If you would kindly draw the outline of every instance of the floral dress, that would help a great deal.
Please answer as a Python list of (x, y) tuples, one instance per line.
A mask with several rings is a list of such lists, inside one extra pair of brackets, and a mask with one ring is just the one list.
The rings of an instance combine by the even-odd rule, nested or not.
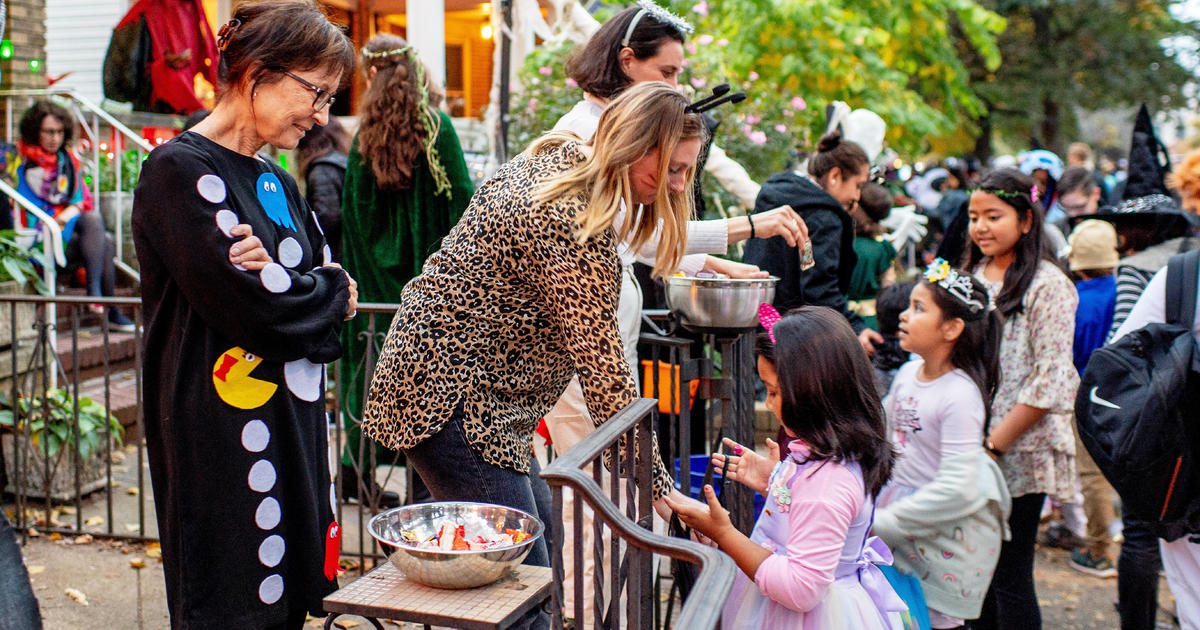
[[(1080, 378), (1073, 365), (1074, 318), (1078, 299), (1074, 287), (1066, 275), (1048, 261), (1041, 261), (1033, 279), (1022, 300), (1023, 310), (1006, 319), (1000, 352), (1001, 377), (991, 408), (992, 423), (1000, 422), (1018, 403), (1047, 410), (1043, 418), (1016, 441), (999, 461), (1012, 497), (1042, 493), (1060, 501), (1071, 501), (1076, 475), (1073, 427), (1074, 401)], [(975, 276), (985, 283), (993, 300), (999, 293), (1004, 283), (988, 281), (982, 274), (986, 261), (975, 270)]]

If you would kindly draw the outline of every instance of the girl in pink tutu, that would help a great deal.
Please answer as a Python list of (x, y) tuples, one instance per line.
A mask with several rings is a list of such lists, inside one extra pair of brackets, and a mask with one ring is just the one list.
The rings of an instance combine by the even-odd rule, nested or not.
[(843, 315), (826, 307), (809, 306), (798, 309), (780, 320), (771, 308), (763, 320), (769, 331), (759, 336), (757, 368), (767, 390), (767, 406), (778, 417), (789, 439), (786, 456), (780, 461), (778, 445), (768, 439), (771, 455), (766, 458), (730, 440), (724, 441), (734, 455), (713, 454), (713, 463), (729, 477), (767, 496), (765, 506), (749, 538), (734, 528), (710, 485), (704, 488), (707, 504), (691, 500), (671, 501), (671, 506), (685, 523), (703, 534), (734, 559), (741, 571), (727, 600), (722, 619), (723, 628), (868, 629), (913, 628), (904, 605), (875, 564), (891, 564), (891, 553), (881, 541), (869, 536), (875, 498), (889, 478), (894, 455), (886, 433), (882, 406), (874, 385), (872, 367)]

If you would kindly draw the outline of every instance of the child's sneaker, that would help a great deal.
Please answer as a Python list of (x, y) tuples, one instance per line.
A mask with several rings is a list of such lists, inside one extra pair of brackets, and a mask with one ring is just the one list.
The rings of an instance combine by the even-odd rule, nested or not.
[(1071, 552), (1070, 565), (1075, 569), (1081, 572), (1098, 577), (1105, 578), (1111, 578), (1117, 576), (1117, 571), (1110, 559), (1102, 556), (1098, 558), (1092, 555), (1088, 549), (1078, 549)]
[(131, 333), (135, 331), (136, 327), (135, 323), (128, 318), (116, 308), (111, 308), (108, 313), (109, 328), (113, 331), (120, 332)]

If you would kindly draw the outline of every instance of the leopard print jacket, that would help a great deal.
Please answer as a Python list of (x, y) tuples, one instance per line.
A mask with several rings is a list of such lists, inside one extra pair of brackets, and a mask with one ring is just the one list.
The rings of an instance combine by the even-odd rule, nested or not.
[[(536, 183), (576, 165), (585, 158), (576, 143), (568, 142), (512, 159), (476, 192), (463, 216), (416, 277), (403, 289), (400, 307), (386, 338), (363, 412), (362, 432), (392, 449), (410, 449), (438, 432), (461, 405), (466, 438), (488, 463), (528, 474), (531, 438), (538, 423), (560, 397), (573, 374), (578, 373), (591, 417), (599, 424), (632, 402), (638, 394), (624, 357), (616, 316), (621, 274), (612, 228), (580, 244), (574, 217), (587, 205), (587, 197), (580, 194), (537, 205), (531, 200)], [(654, 498), (672, 488), (671, 478), (654, 449)]]

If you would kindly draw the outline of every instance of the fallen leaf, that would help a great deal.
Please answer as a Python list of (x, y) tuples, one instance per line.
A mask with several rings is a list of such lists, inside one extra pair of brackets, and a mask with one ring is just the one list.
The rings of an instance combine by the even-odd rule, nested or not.
[(135, 558), (137, 559), (130, 560), (130, 566), (135, 569), (141, 569), (146, 567), (146, 563), (144, 559), (140, 558)]
[(162, 555), (161, 547), (159, 543), (152, 543), (147, 547), (146, 554), (147, 557), (156, 559), (160, 559)]
[(63, 539), (63, 535), (57, 532), (52, 532), (49, 537), (49, 540), (54, 541), (59, 541)]
[(103, 525), (105, 521), (104, 517), (100, 516), (94, 516), (85, 520), (85, 525), (90, 526), (96, 526)]
[(137, 496), (139, 493), (139, 489), (135, 487), (131, 487), (126, 490), (127, 495)]
[(359, 566), (359, 562), (351, 558), (340, 558), (338, 564), (341, 569), (347, 571), (357, 569)]
[(29, 575), (36, 575), (41, 573), (45, 571), (45, 566), (39, 565), (31, 565), (27, 567)]
[(52, 518), (57, 518), (57, 514), (72, 515), (76, 514), (76, 508), (72, 506), (63, 506), (55, 510), (55, 514), (52, 515)]
[(95, 539), (89, 534), (83, 534), (74, 538), (74, 544), (90, 544)]
[(28, 529), (28, 535), (35, 538), (41, 536), (41, 533), (37, 530), (36, 529), (32, 527)]
[(83, 592), (73, 588), (68, 588), (63, 592), (67, 595), (83, 606), (88, 606), (87, 596)]
[(125, 530), (130, 533), (137, 532), (140, 528), (139, 524), (133, 523), (126, 523), (125, 526)]
[(123, 483), (117, 480), (112, 480), (109, 485), (113, 488), (117, 488), (122, 487)]

